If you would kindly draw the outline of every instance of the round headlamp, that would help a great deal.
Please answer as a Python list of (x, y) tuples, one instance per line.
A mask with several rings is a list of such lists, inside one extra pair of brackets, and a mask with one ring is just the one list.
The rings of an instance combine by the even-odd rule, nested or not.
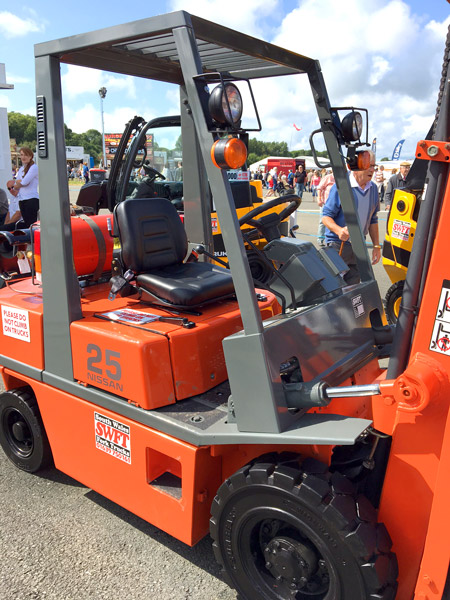
[(235, 126), (240, 122), (242, 115), (242, 98), (239, 89), (232, 83), (218, 84), (212, 92), (210, 96), (208, 105), (211, 116), (219, 124)]
[(346, 115), (343, 119), (341, 124), (343, 136), (346, 142), (350, 142), (359, 140), (361, 136), (363, 129), (363, 121), (361, 113), (353, 111)]

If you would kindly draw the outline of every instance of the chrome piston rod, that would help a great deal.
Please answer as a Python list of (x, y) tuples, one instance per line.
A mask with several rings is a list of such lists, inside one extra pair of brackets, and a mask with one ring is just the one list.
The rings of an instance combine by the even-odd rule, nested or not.
[(379, 384), (371, 384), (367, 385), (356, 385), (352, 386), (332, 387), (326, 388), (323, 393), (329, 398), (352, 397), (360, 397), (376, 395), (380, 395), (380, 388)]

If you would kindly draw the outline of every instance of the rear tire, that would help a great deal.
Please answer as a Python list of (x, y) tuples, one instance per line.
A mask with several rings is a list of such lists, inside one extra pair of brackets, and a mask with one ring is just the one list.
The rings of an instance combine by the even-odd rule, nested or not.
[(390, 324), (395, 324), (397, 321), (403, 294), (404, 284), (404, 280), (400, 280), (393, 284), (388, 290), (386, 294), (384, 302), (387, 319)]
[(52, 464), (52, 454), (45, 430), (34, 395), (25, 389), (17, 389), (0, 394), (0, 443), (7, 457), (20, 469), (32, 473)]
[(339, 473), (330, 474), (325, 464), (307, 458), (301, 468), (292, 461), (284, 464), (268, 459), (244, 467), (224, 482), (213, 502), (210, 528), (216, 559), (222, 567), (225, 579), (246, 600), (391, 600), (396, 597), (397, 559), (391, 552), (391, 540), (383, 524), (377, 522), (375, 509), (365, 497), (356, 495), (353, 484)]

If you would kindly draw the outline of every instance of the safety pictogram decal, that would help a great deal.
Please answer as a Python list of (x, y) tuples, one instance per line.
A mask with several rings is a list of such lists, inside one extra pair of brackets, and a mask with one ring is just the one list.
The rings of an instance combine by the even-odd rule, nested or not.
[(430, 350), (443, 354), (446, 354), (450, 356), (450, 280), (444, 280), (441, 292), (434, 325), (430, 346)]

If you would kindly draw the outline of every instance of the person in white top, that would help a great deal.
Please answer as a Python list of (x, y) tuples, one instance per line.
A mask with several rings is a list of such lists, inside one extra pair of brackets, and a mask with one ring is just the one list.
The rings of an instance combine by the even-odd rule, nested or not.
[(17, 174), (14, 189), (17, 193), (17, 198), (24, 223), (24, 227), (27, 228), (36, 221), (39, 209), (38, 176), (38, 168), (33, 159), (34, 157), (33, 151), (27, 147), (20, 148), (20, 157), (22, 164)]

